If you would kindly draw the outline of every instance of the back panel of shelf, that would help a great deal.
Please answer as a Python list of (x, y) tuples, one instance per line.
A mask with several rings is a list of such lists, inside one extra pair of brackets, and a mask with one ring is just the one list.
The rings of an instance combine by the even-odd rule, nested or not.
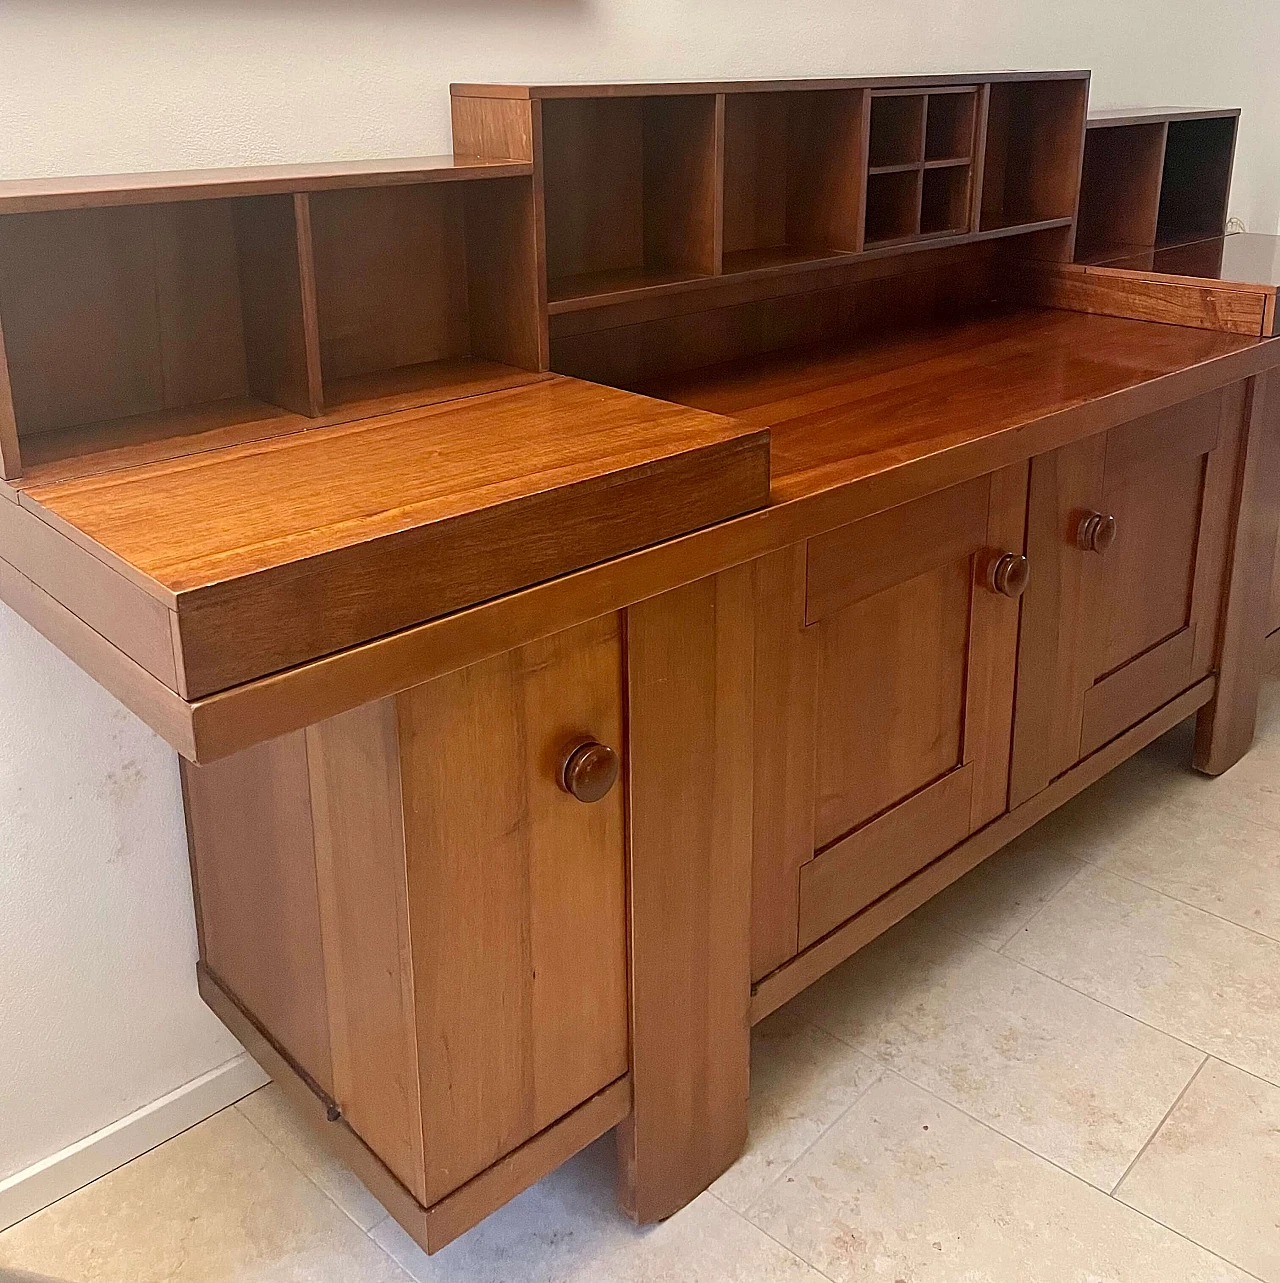
[(1221, 235), (1225, 228), (1238, 120), (1233, 115), (1169, 121), (1162, 175), (1156, 233), (1156, 244), (1168, 245)]

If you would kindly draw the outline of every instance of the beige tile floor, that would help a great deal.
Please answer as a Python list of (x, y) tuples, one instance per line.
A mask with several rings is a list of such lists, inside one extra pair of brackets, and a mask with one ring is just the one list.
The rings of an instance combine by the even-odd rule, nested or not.
[(844, 1283), (1202, 1283), (1254, 1279), (1280, 1283), (1280, 681), (1269, 681), (1254, 755), (1216, 782), (1189, 773), (1189, 727), (1179, 727), (781, 1010), (754, 1031), (751, 1139), (745, 1157), (691, 1205), (663, 1225), (636, 1231), (614, 1210), (609, 1137), (563, 1168), (429, 1261), (349, 1172), (316, 1149), (271, 1086), (0, 1235), (0, 1279), (22, 1283), (385, 1283), (413, 1279), (443, 1283)]

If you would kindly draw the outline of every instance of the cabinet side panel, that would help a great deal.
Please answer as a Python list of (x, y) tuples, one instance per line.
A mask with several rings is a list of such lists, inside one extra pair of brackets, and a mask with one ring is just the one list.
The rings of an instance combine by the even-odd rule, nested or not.
[(753, 763), (753, 569), (749, 563), (651, 599), (627, 610), (630, 753), (631, 983), (633, 1114), (619, 1132), (621, 1199), (631, 1215), (644, 1224), (670, 1215), (701, 1192), (737, 1158), (745, 1144), (749, 1069), (749, 1001)]
[(755, 727), (752, 925), (752, 977), (757, 980), (792, 957), (798, 949), (799, 867), (814, 855), (814, 831), (818, 633), (804, 624), (806, 545), (801, 543), (759, 559), (755, 564)]
[(557, 773), (563, 751), (586, 738), (621, 745), (621, 644), (617, 617), (607, 616), (418, 686), (399, 698), (410, 916), (427, 1169), (425, 1202), (444, 1196), (626, 1072), (625, 907), (622, 788), (616, 787), (600, 802), (585, 805), (558, 788)]
[(327, 1093), (332, 1094), (333, 1084), (312, 828), (305, 733), (296, 732), (203, 767), (181, 762), (203, 962), (279, 1047)]
[(455, 97), (451, 97), (451, 112), (453, 151), (460, 156), (472, 156), (484, 159), (533, 160), (533, 101), (529, 99)]
[(1277, 552), (1277, 530), (1280, 525), (1280, 373), (1274, 370), (1250, 380), (1248, 423), (1236, 492), (1236, 520), (1232, 536), (1229, 577), (1219, 637), (1218, 684), (1213, 701), (1202, 710), (1198, 722), (1194, 764), (1200, 771), (1216, 775), (1232, 766), (1251, 746), (1255, 729), (1258, 698), (1264, 666), (1264, 633)]
[(420, 1200), (424, 1195), (422, 1126), (414, 1014), (399, 757), (395, 700), (371, 703), (306, 729), (314, 824), (316, 864), (323, 937), (333, 1068), (333, 1096), (350, 1126)]

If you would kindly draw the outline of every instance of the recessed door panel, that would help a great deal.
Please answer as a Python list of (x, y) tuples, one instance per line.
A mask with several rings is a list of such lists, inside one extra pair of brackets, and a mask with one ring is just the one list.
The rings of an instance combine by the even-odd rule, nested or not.
[(962, 754), (973, 553), (889, 588), (819, 623), (819, 658), (816, 843), (820, 849), (960, 765)]
[(1006, 804), (1020, 584), (997, 589), (992, 572), (1002, 556), (1022, 558), (1028, 467), (1018, 465), (878, 514), (756, 563), (756, 742), (753, 877), (753, 978), (760, 978), (998, 815)]
[(1077, 763), (1190, 687), (1211, 671), (1226, 562), (1229, 514), (1245, 405), (1242, 385), (1221, 389), (1032, 460), (1027, 552), (1036, 570), (1024, 604), (1010, 801), (1017, 806)]

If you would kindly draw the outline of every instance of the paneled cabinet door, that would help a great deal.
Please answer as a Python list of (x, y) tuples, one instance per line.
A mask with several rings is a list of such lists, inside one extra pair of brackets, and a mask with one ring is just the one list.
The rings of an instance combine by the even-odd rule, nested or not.
[(1014, 806), (1213, 671), (1230, 533), (1230, 515), (1245, 408), (1244, 385), (1232, 385), (1034, 459), (1028, 511), (1028, 554), (1036, 571), (1024, 601), (1011, 793)]
[(1023, 548), (1027, 469), (1023, 464), (947, 489), (770, 555), (756, 564), (756, 741), (753, 915), (753, 978), (759, 979), (996, 817), (1006, 808), (1020, 592), (1026, 581)]

